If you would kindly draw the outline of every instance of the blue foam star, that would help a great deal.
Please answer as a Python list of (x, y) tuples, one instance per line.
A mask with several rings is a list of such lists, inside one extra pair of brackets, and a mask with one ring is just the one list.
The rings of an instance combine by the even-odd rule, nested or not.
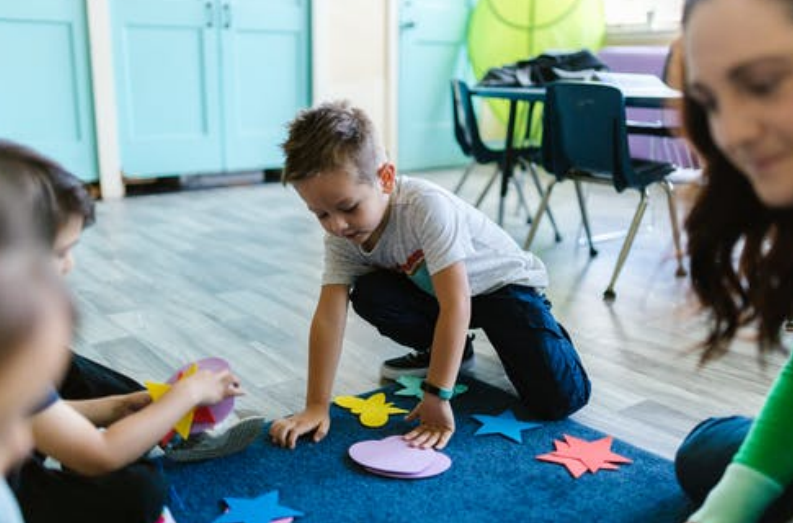
[(258, 497), (249, 499), (239, 498), (224, 498), (223, 500), (228, 507), (228, 511), (212, 522), (214, 523), (270, 523), (272, 520), (295, 516), (303, 516), (304, 514), (296, 510), (278, 504), (278, 490), (269, 492)]
[(483, 424), (474, 435), (476, 436), (492, 434), (499, 434), (518, 443), (522, 443), (521, 431), (542, 427), (542, 423), (529, 422), (517, 420), (513, 412), (508, 410), (496, 416), (484, 415), (473, 415), (472, 417)]

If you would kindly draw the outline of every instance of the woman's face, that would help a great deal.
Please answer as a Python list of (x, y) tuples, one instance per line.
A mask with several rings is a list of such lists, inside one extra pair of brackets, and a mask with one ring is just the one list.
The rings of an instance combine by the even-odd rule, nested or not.
[(706, 111), (713, 140), (731, 162), (747, 177), (761, 201), (770, 207), (793, 207), (793, 14), (790, 3), (779, 0), (703, 0), (691, 13), (685, 31), (685, 48), (687, 73), (687, 91)]

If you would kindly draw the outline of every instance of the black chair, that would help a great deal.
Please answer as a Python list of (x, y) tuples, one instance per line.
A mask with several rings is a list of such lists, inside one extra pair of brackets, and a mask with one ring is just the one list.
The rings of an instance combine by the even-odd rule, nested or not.
[(682, 263), (682, 254), (673, 187), (666, 177), (676, 169), (671, 163), (630, 158), (627, 136), (624, 97), (618, 88), (610, 85), (587, 82), (557, 82), (547, 86), (543, 123), (542, 161), (546, 171), (556, 176), (546, 190), (524, 245), (526, 249), (530, 247), (553, 189), (558, 182), (568, 179), (573, 180), (590, 249), (590, 257), (598, 254), (593, 245), (590, 226), (581, 186), (582, 182), (611, 185), (619, 192), (632, 188), (640, 193), (640, 200), (618, 258), (616, 266), (604, 295), (605, 299), (612, 300), (616, 297), (615, 284), (632, 245), (648, 203), (648, 185), (659, 183), (667, 195), (679, 273), (685, 274)]
[[(472, 158), (472, 162), (467, 166), (460, 180), (453, 191), (458, 194), (476, 165), (495, 164), (495, 169), (476, 201), (474, 206), (479, 207), (493, 185), (498, 179), (504, 168), (504, 149), (496, 149), (488, 145), (482, 140), (468, 85), (463, 80), (453, 79), (451, 85), (455, 137), (463, 153)], [(529, 172), (541, 198), (545, 195), (534, 164), (540, 161), (541, 151), (539, 147), (525, 146), (515, 149), (518, 162), (522, 169)], [(531, 219), (531, 214), (520, 180), (514, 177), (510, 180), (516, 190), (520, 205), (524, 208)], [(554, 229), (556, 241), (560, 241), (561, 237), (551, 210), (548, 207), (546, 211)]]

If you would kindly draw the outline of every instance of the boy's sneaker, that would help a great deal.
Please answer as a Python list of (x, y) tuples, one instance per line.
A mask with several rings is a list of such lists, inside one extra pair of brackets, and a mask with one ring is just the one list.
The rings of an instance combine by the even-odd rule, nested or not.
[(264, 417), (254, 416), (243, 419), (232, 425), (222, 433), (214, 435), (209, 433), (198, 434), (164, 449), (164, 455), (171, 460), (179, 462), (189, 462), (207, 460), (221, 457), (241, 451), (251, 444), (262, 432), (265, 418)]
[[(395, 380), (402, 376), (412, 376), (425, 377), (428, 370), (430, 359), (430, 351), (414, 351), (403, 356), (384, 361), (381, 368), (381, 377), (390, 380)], [(474, 364), (475, 356), (472, 341), (475, 335), (468, 335), (459, 372), (467, 372), (471, 370)]]

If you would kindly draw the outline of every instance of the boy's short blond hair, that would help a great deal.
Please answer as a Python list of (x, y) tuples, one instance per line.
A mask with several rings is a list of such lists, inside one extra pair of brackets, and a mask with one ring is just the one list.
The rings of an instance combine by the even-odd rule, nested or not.
[(289, 125), (288, 139), (281, 145), (286, 157), (281, 181), (285, 184), (295, 183), (311, 178), (323, 172), (346, 169), (357, 177), (361, 182), (374, 183), (380, 166), (387, 159), (372, 122), (363, 110), (353, 106), (347, 101), (326, 102), (313, 108), (300, 111)]

